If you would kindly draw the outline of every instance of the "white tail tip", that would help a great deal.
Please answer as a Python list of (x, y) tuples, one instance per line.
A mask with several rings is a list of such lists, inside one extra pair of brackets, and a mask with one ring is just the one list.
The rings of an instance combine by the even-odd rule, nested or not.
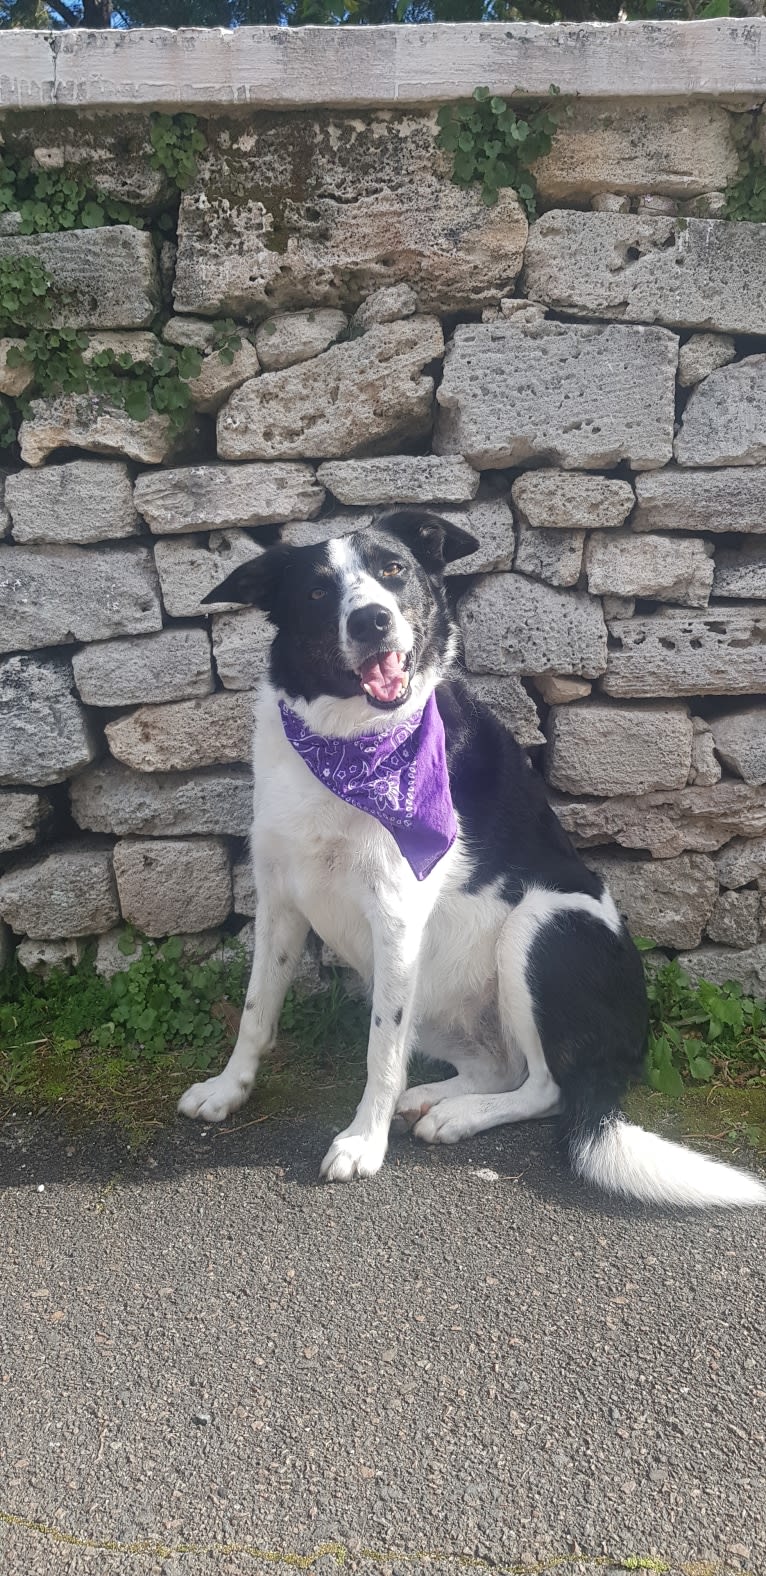
[(737, 1207), (766, 1205), (766, 1186), (753, 1176), (632, 1125), (623, 1118), (616, 1118), (602, 1124), (596, 1133), (582, 1140), (573, 1148), (572, 1161), (575, 1172), (592, 1184), (606, 1191), (646, 1202), (684, 1207)]

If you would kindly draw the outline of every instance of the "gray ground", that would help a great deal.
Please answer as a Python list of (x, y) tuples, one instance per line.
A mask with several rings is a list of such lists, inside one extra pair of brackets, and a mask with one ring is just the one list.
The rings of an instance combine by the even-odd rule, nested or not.
[(40, 1123), (8, 1124), (0, 1137), (0, 1207), (5, 1248), (0, 1327), (0, 1570), (3, 1576), (186, 1576), (235, 1576), (304, 1569), (437, 1576), (534, 1564), (547, 1573), (612, 1571), (631, 1555), (653, 1555), (672, 1568), (766, 1571), (765, 1215), (674, 1217), (605, 1202), (562, 1175), (547, 1127), (494, 1133), (452, 1151), (427, 1151), (407, 1138), (395, 1139), (384, 1173), (372, 1182), (329, 1189), (314, 1180), (329, 1135), (324, 1118), (254, 1124), (252, 1109), (224, 1133), (180, 1124), (139, 1161), (93, 1136), (73, 1140)]

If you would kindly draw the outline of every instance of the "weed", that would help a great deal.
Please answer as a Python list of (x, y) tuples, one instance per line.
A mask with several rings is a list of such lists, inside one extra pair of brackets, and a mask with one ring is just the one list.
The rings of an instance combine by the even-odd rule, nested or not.
[(34, 322), (42, 321), (46, 312), (46, 305), (52, 283), (45, 270), (34, 257), (0, 257), (0, 335)]
[(196, 117), (189, 113), (182, 113), (172, 116), (158, 113), (152, 115), (149, 135), (153, 151), (150, 160), (152, 167), (165, 173), (179, 191), (185, 191), (191, 185), (196, 175), (198, 156), (206, 147), (207, 139), (199, 127)]
[(227, 318), (213, 322), (214, 336), (211, 348), (218, 353), (221, 361), (225, 366), (233, 363), (235, 353), (242, 347), (242, 336), (241, 331), (233, 319)]
[(24, 235), (80, 229), (99, 228), (107, 224), (132, 224), (142, 229), (145, 221), (124, 203), (90, 190), (76, 176), (64, 169), (42, 170), (29, 158), (17, 158), (7, 151), (0, 153), (0, 211), (18, 211), (21, 217), (20, 233)]
[[(438, 112), (437, 120), (440, 129), (436, 144), (453, 155), (453, 183), (465, 187), (480, 181), (482, 200), (489, 207), (497, 203), (499, 190), (504, 187), (514, 188), (530, 220), (536, 213), (536, 183), (529, 169), (534, 161), (549, 152), (555, 132), (572, 111), (566, 103), (524, 104), (523, 114), (513, 109), (504, 98), (491, 95), (488, 87), (476, 87), (471, 101), (456, 105), (445, 105)], [(560, 91), (552, 84), (550, 92), (555, 98)]]
[(704, 980), (694, 985), (676, 961), (664, 965), (647, 983), (650, 1008), (648, 1079), (652, 1088), (669, 1096), (682, 1095), (685, 1082), (695, 1084), (766, 1085), (766, 1008), (744, 995), (736, 983), (717, 986)]
[(725, 217), (730, 220), (757, 222), (762, 223), (766, 222), (766, 162), (756, 148), (750, 147), (742, 157), (737, 178), (727, 189)]

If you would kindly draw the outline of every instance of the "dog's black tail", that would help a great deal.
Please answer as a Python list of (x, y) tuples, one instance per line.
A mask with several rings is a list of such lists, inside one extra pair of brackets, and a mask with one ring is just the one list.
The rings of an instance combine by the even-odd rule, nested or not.
[(752, 1176), (643, 1129), (631, 1123), (604, 1088), (580, 1079), (576, 1088), (562, 1090), (564, 1101), (563, 1133), (573, 1171), (589, 1183), (608, 1192), (655, 1204), (698, 1208), (766, 1205), (766, 1186)]

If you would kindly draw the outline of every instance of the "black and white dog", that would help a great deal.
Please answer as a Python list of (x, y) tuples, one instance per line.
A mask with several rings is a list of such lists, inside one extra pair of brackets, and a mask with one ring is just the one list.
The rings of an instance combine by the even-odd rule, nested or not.
[[(479, 544), (466, 532), (420, 509), (383, 516), (375, 528), (310, 547), (275, 546), (233, 572), (206, 600), (251, 603), (264, 610), (275, 627), (268, 680), (262, 684), (256, 709), (253, 856), (258, 906), (253, 968), (236, 1046), (223, 1073), (187, 1090), (178, 1109), (206, 1122), (222, 1120), (248, 1100), (261, 1056), (273, 1045), (281, 1007), (311, 927), (370, 984), (372, 1000), (366, 1088), (353, 1120), (331, 1144), (320, 1171), (330, 1181), (372, 1176), (382, 1165), (395, 1112), (426, 1142), (452, 1143), (500, 1124), (560, 1113), (571, 1164), (578, 1175), (607, 1190), (642, 1200), (695, 1206), (766, 1204), (766, 1188), (753, 1178), (630, 1125), (619, 1109), (624, 1089), (641, 1071), (647, 1043), (647, 1008), (641, 962), (611, 896), (578, 856), (547, 802), (542, 783), (510, 733), (449, 674), (457, 644), (443, 588), (444, 563), (469, 555)], [(413, 1046), (457, 1068), (453, 1078), (406, 1089), (407, 1058)]]

